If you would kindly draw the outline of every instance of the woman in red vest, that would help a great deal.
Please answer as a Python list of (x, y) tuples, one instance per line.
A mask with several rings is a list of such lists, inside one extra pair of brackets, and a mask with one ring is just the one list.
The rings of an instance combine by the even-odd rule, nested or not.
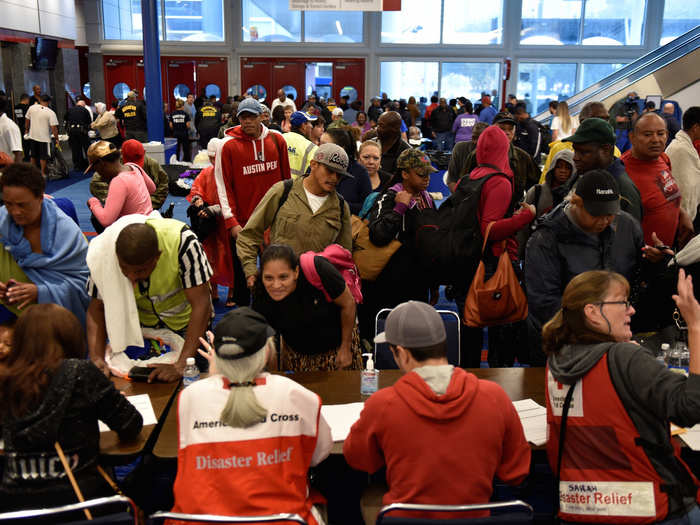
[(670, 437), (670, 422), (685, 428), (700, 422), (700, 304), (695, 300), (691, 279), (680, 269), (677, 295), (672, 296), (688, 326), (690, 357), (689, 377), (669, 371), (649, 350), (632, 341), (630, 322), (635, 311), (629, 301), (629, 284), (622, 275), (607, 271), (589, 271), (576, 276), (565, 289), (560, 310), (543, 328), (543, 348), (548, 357), (546, 391), (549, 438), (547, 446), (549, 461), (558, 483), (557, 498), (560, 516), (564, 521), (606, 523), (700, 523), (700, 510), (697, 505), (698, 482), (680, 457), (678, 444)]

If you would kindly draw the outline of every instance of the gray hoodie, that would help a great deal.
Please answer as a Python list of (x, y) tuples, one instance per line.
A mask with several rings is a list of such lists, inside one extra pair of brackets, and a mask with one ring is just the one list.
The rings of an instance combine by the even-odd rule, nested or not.
[[(673, 450), (669, 441), (669, 421), (685, 428), (700, 422), (700, 375), (690, 374), (689, 378), (670, 371), (654, 357), (650, 350), (635, 343), (614, 343), (610, 342), (587, 345), (567, 345), (548, 358), (548, 365), (555, 379), (564, 384), (573, 384), (583, 377), (607, 352), (611, 381), (623, 405), (643, 440), (652, 445), (644, 448), (652, 464), (662, 478), (671, 483), (687, 483), (680, 466), (673, 456)], [(683, 506), (688, 510), (695, 505), (694, 490), (689, 485), (688, 494), (683, 500)], [(679, 510), (679, 504), (671, 501), (670, 512)], [(652, 455), (651, 448), (658, 450)]]

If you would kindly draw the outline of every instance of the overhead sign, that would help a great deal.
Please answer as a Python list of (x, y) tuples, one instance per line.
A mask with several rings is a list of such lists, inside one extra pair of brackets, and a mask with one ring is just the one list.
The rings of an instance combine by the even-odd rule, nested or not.
[(401, 0), (289, 0), (289, 9), (292, 10), (314, 11), (312, 10), (333, 11), (372, 11), (401, 10)]

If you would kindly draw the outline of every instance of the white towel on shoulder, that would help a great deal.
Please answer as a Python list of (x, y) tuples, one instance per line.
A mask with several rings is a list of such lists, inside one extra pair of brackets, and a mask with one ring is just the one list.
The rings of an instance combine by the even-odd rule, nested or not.
[(137, 309), (133, 286), (129, 280), (120, 269), (116, 253), (116, 240), (122, 229), (130, 224), (145, 223), (148, 217), (144, 215), (133, 214), (121, 217), (90, 242), (86, 258), (91, 277), (97, 288), (104, 304), (106, 331), (113, 353), (123, 352), (128, 346), (143, 346), (144, 342)]

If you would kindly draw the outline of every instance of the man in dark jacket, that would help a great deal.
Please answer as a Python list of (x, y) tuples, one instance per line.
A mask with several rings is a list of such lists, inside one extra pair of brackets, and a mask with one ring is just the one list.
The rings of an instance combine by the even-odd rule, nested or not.
[(566, 286), (573, 277), (586, 271), (603, 269), (618, 272), (629, 280), (633, 290), (637, 289), (643, 276), (658, 274), (658, 269), (648, 263), (657, 263), (663, 259), (662, 251), (645, 245), (640, 225), (632, 216), (620, 209), (620, 195), (617, 184), (612, 175), (605, 170), (592, 170), (579, 179), (570, 202), (560, 205), (544, 218), (528, 241), (525, 257), (524, 270), (529, 310), (528, 322), (531, 345), (531, 360), (539, 355), (540, 361), (530, 362), (533, 366), (544, 363), (544, 357), (539, 349), (539, 337), (542, 325), (551, 319), (561, 306), (561, 297)]
[(383, 110), (380, 105), (380, 100), (375, 97), (371, 99), (371, 104), (367, 111), (367, 116), (371, 121), (378, 122), (379, 118), (383, 112)]
[(68, 133), (70, 147), (72, 155), (73, 169), (82, 172), (88, 166), (87, 157), (87, 149), (89, 145), (88, 131), (92, 122), (92, 116), (89, 110), (85, 106), (85, 102), (82, 98), (77, 101), (76, 105), (67, 111), (64, 118), (64, 126)]
[(626, 172), (623, 162), (614, 156), (615, 134), (611, 126), (602, 119), (592, 117), (584, 120), (580, 125), (575, 134), (563, 140), (573, 144), (576, 173), (569, 181), (569, 187), (573, 188), (576, 184), (579, 177), (591, 170), (600, 169), (608, 171), (613, 177), (618, 185), (621, 209), (631, 215), (641, 223), (642, 217), (642, 204), (639, 190)]
[(525, 103), (517, 103), (515, 107), (514, 114), (517, 121), (514, 143), (515, 145), (528, 153), (536, 164), (539, 162), (539, 154), (541, 150), (541, 138), (538, 125), (530, 116), (526, 109)]
[(391, 111), (382, 114), (379, 119), (377, 127), (377, 142), (380, 144), (382, 156), (380, 169), (391, 174), (395, 179), (393, 183), (400, 182), (400, 170), (397, 166), (397, 160), (400, 154), (405, 150), (412, 147), (401, 138), (401, 124), (402, 120), (400, 116), (397, 112)]
[(218, 135), (219, 129), (221, 125), (221, 113), (213, 104), (213, 100), (207, 98), (204, 103), (197, 112), (195, 119), (195, 126), (199, 133), (199, 144), (201, 149), (206, 149), (210, 140)]
[(123, 106), (116, 111), (115, 117), (121, 120), (125, 129), (126, 139), (134, 139), (144, 143), (148, 141), (147, 119), (145, 103), (137, 99), (137, 95), (135, 91), (129, 91), (127, 100)]
[(454, 143), (454, 135), (452, 132), (452, 125), (455, 118), (455, 114), (451, 107), (448, 106), (445, 98), (440, 98), (438, 107), (431, 112), (430, 119), (430, 123), (435, 141), (437, 151), (451, 151)]

